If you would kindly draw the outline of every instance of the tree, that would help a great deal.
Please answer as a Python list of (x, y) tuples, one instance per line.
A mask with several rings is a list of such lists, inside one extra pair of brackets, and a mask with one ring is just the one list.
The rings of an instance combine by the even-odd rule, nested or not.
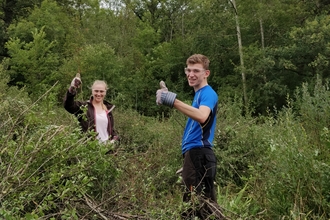
[(232, 4), (235, 14), (236, 25), (237, 35), (238, 45), (240, 60), (240, 69), (242, 78), (243, 92), (242, 90), (245, 107), (247, 109), (248, 101), (246, 89), (246, 81), (245, 70), (244, 61), (242, 41), (242, 37), (240, 29), (238, 12), (237, 9), (235, 0), (230, 0), (230, 1)]
[(9, 73), (13, 81), (11, 82), (22, 87), (22, 86), (26, 86), (28, 91), (33, 97), (37, 97), (43, 93), (48, 85), (52, 85), (55, 79), (53, 78), (52, 74), (57, 68), (59, 62), (59, 58), (58, 54), (52, 51), (56, 44), (54, 41), (50, 42), (44, 38), (46, 35), (42, 27), (42, 30), (35, 29), (32, 33), (33, 41), (26, 43), (17, 38), (12, 39), (6, 43), (6, 47), (11, 58), (9, 63), (10, 67)]
[(21, 18), (26, 17), (30, 14), (29, 13), (34, 6), (40, 4), (40, 0), (13, 0), (9, 1), (5, 0), (1, 0), (0, 3), (1, 7), (0, 8), (0, 62), (3, 58), (8, 56), (7, 52), (4, 47), (5, 43), (8, 39), (7, 31), (6, 30), (10, 25), (11, 24)]

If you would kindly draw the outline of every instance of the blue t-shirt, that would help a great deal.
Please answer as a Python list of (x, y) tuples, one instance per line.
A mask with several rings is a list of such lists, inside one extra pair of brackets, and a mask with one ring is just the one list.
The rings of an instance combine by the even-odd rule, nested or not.
[(190, 118), (188, 118), (182, 139), (182, 154), (189, 150), (193, 148), (208, 147), (213, 147), (213, 142), (216, 123), (216, 117), (218, 102), (218, 97), (216, 93), (211, 86), (207, 85), (197, 91), (196, 92), (193, 100), (192, 107), (198, 108), (201, 106), (208, 106), (211, 110), (210, 114), (207, 120), (202, 124)]

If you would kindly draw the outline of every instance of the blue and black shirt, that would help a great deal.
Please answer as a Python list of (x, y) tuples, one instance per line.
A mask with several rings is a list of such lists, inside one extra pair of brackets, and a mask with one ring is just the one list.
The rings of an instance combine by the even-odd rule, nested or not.
[(208, 147), (210, 148), (213, 147), (213, 142), (215, 130), (216, 122), (216, 117), (218, 102), (218, 96), (211, 86), (207, 85), (196, 91), (193, 101), (192, 106), (198, 108), (201, 106), (208, 106), (211, 110), (210, 114), (206, 121), (202, 124), (190, 118), (188, 118), (182, 139), (182, 154), (189, 150), (193, 148)]

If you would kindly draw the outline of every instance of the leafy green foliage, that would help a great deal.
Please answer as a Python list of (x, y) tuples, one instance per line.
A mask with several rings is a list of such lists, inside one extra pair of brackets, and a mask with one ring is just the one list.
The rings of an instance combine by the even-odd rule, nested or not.
[[(141, 216), (154, 219), (166, 219), (177, 218), (183, 210), (188, 209), (181, 202), (181, 180), (175, 173), (181, 166), (182, 159), (180, 147), (181, 137), (186, 118), (179, 112), (173, 111), (170, 116), (157, 119), (140, 115), (135, 111), (118, 107), (114, 110), (115, 127), (121, 138), (120, 144), (113, 146), (99, 145), (96, 141), (81, 133), (75, 118), (62, 109), (58, 109), (50, 91), (34, 105), (26, 99), (24, 105), (20, 100), (25, 94), (20, 92), (15, 96), (7, 96), (14, 103), (20, 103), (23, 111), (16, 115), (9, 105), (2, 105), (1, 116), (10, 113), (11, 119), (1, 131), (2, 138), (0, 143), (1, 155), (0, 173), (3, 178), (0, 182), (1, 204), (0, 215), (9, 219), (20, 218), (46, 218), (52, 216), (56, 218), (100, 218), (99, 213), (108, 216), (118, 215), (134, 217)], [(304, 87), (298, 91), (295, 103), (289, 98), (285, 109), (267, 116), (251, 117), (241, 115), (242, 103), (239, 99), (226, 100), (219, 104), (219, 109), (215, 150), (218, 160), (217, 186), (218, 202), (226, 215), (236, 219), (242, 218), (265, 219), (281, 217), (294, 219), (299, 217), (327, 219), (329, 211), (329, 146), (329, 133), (325, 121), (324, 126), (313, 122), (325, 114), (320, 114), (318, 106), (327, 109), (328, 103), (324, 99), (328, 94), (327, 84), (317, 82), (312, 93)], [(111, 148), (113, 153), (104, 155)], [(298, 111), (299, 115), (294, 114), (293, 110)], [(7, 88), (4, 84), (0, 88)]]
[[(42, 28), (40, 31), (36, 30), (32, 33), (33, 37), (33, 41), (29, 43), (21, 42), (20, 39), (13, 39), (7, 42), (6, 46), (10, 55), (11, 55), (10, 64), (11, 69), (9, 71), (11, 78), (16, 79), (16, 85), (22, 86), (26, 83), (28, 83), (28, 92), (32, 94), (32, 98), (42, 94), (46, 85), (50, 85), (53, 80), (51, 75), (52, 71), (48, 69), (55, 69), (59, 62), (57, 54), (52, 52), (55, 42), (48, 42), (45, 38), (45, 33)], [(18, 81), (19, 78), (22, 78), (21, 81)]]
[[(110, 157), (104, 155), (108, 149), (104, 146), (100, 146), (96, 141), (92, 141), (88, 139), (80, 134), (80, 128), (73, 129), (68, 126), (40, 123), (42, 121), (34, 121), (32, 117), (36, 113), (32, 107), (21, 129), (16, 129), (22, 126), (18, 124), (12, 124), (17, 133), (14, 139), (10, 135), (4, 136), (1, 142), (2, 155), (1, 158), (1, 174), (4, 178), (0, 181), (2, 206), (1, 211), (2, 215), (6, 217), (23, 216), (27, 217), (31, 214), (36, 217), (40, 217), (49, 215), (54, 216), (70, 216), (78, 219), (77, 212), (79, 213), (82, 208), (78, 201), (82, 199), (88, 194), (94, 195), (94, 188), (102, 189), (110, 188), (119, 173)], [(44, 117), (44, 123), (50, 115), (45, 116), (39, 114), (39, 117)]]
[[(256, 118), (242, 117), (239, 113), (241, 108), (238, 102), (226, 102), (226, 105), (220, 105), (218, 128), (218, 136), (216, 136), (216, 152), (218, 159), (218, 173), (217, 182), (220, 187), (220, 199), (227, 208), (232, 210), (241, 218), (246, 217), (250, 214), (256, 215), (266, 212), (266, 218), (277, 218), (281, 216), (294, 219), (299, 218), (311, 218), (326, 219), (329, 206), (327, 191), (329, 189), (328, 178), (329, 169), (328, 118), (327, 112), (328, 106), (327, 98), (329, 94), (327, 83), (323, 85), (319, 79), (315, 84), (314, 90), (307, 89), (307, 85), (297, 90), (296, 102), (288, 99), (286, 108), (267, 117), (261, 116)], [(224, 199), (223, 195), (233, 196), (232, 194), (228, 195), (228, 191), (233, 192), (238, 191), (241, 198), (229, 199), (233, 204)], [(236, 203), (240, 204), (239, 209), (235, 208)], [(300, 115), (295, 115), (294, 110)]]
[[(57, 82), (61, 81), (60, 85), (63, 85), (63, 78), (57, 71), (60, 65), (63, 63), (65, 56), (70, 55), (76, 50), (77, 45), (68, 41), (73, 35), (77, 39), (78, 34), (75, 34), (73, 24), (68, 17), (54, 1), (43, 1), (40, 7), (36, 7), (30, 15), (16, 23), (11, 24), (8, 29), (8, 34), (10, 38), (6, 43), (6, 48), (10, 57), (8, 67), (8, 71), (10, 75), (10, 85), (25, 86), (33, 99), (35, 99)], [(59, 93), (60, 89), (58, 87), (55, 93)], [(66, 47), (70, 44), (70, 48)]]
[(322, 132), (323, 128), (328, 127), (330, 122), (329, 119), (329, 107), (328, 103), (329, 91), (329, 84), (328, 79), (324, 80), (323, 81), (321, 77), (317, 77), (317, 80), (311, 84), (305, 83), (302, 85), (301, 89), (297, 89), (295, 94), (297, 102), (296, 110), (297, 110), (300, 119), (304, 127), (308, 130), (312, 132), (310, 139), (314, 141), (319, 140), (321, 132)]
[[(101, 7), (98, 1), (45, 0), (41, 1), (4, 1), (0, 10), (0, 56), (2, 60), (0, 67), (0, 96), (2, 103), (0, 107), (0, 204), (0, 219), (36, 219), (40, 218), (67, 219), (101, 219), (103, 215), (115, 219), (115, 214), (122, 213), (122, 218), (177, 219), (188, 206), (181, 203), (181, 180), (174, 172), (181, 166), (180, 140), (186, 118), (175, 110), (155, 105), (155, 94), (160, 80), (164, 80), (170, 90), (177, 93), (180, 100), (190, 103), (194, 91), (187, 85), (183, 72), (186, 58), (194, 53), (203, 53), (211, 59), (209, 84), (219, 93), (218, 125), (215, 140), (215, 151), (218, 158), (218, 200), (226, 215), (234, 219), (329, 219), (329, 175), (329, 107), (328, 103), (329, 5), (326, 1), (306, 1), (290, 0), (260, 1), (249, 0), (237, 2), (241, 25), (247, 87), (250, 98), (249, 109), (243, 113), (241, 73), (234, 17), (235, 13), (229, 1), (104, 1), (109, 7)], [(104, 79), (109, 85), (107, 99), (115, 104), (115, 126), (121, 137), (120, 146), (101, 146), (87, 135), (82, 135), (74, 117), (59, 107), (69, 84), (77, 72), (81, 72), (83, 84), (78, 96), (82, 99), (90, 98), (90, 85), (97, 79)], [(111, 148), (115, 154), (104, 155)]]

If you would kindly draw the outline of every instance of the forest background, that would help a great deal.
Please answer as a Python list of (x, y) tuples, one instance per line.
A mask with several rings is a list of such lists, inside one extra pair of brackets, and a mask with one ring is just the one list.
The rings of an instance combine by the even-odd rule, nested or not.
[[(211, 59), (209, 83), (219, 95), (219, 107), (214, 149), (218, 159), (217, 198), (224, 214), (230, 219), (330, 219), (330, 107), (329, 103), (330, 3), (324, 0), (104, 0), (0, 0), (0, 101), (0, 219), (177, 219), (186, 207), (181, 201), (180, 177), (174, 172), (181, 167), (180, 141), (186, 117), (172, 109), (155, 105), (155, 93), (161, 80), (165, 81), (170, 91), (176, 92), (181, 100), (190, 103), (194, 92), (188, 85), (183, 71), (187, 57), (195, 53), (205, 54)], [(70, 82), (77, 72), (81, 73), (83, 84), (77, 99), (89, 99), (91, 83), (98, 78), (109, 83), (107, 99), (115, 105), (115, 127), (121, 137), (120, 145), (112, 146), (116, 154), (104, 155), (108, 148), (100, 147), (97, 142), (81, 134), (75, 118), (63, 109), (62, 101)]]

